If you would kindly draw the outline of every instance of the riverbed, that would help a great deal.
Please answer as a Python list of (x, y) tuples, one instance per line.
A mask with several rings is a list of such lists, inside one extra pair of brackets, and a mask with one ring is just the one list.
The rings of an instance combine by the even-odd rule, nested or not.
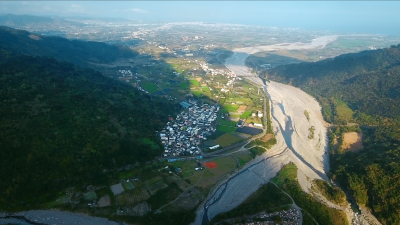
[[(262, 185), (269, 181), (286, 164), (291, 162), (295, 163), (298, 168), (298, 180), (303, 190), (309, 193), (310, 185), (309, 180), (318, 179), (328, 180), (326, 174), (329, 169), (327, 145), (327, 125), (322, 116), (321, 109), (318, 103), (314, 98), (298, 88), (271, 81), (265, 84), (258, 76), (251, 73), (249, 69), (245, 66), (245, 59), (251, 54), (261, 51), (271, 51), (279, 49), (299, 49), (322, 48), (328, 43), (336, 39), (336, 36), (326, 36), (314, 39), (311, 43), (287, 43), (280, 45), (274, 45), (235, 49), (233, 55), (226, 60), (225, 66), (237, 75), (258, 84), (262, 85), (268, 97), (271, 106), (272, 124), (277, 140), (277, 144), (271, 148), (268, 152), (258, 157), (234, 175), (219, 184), (219, 186), (212, 191), (204, 205), (198, 211), (194, 224), (205, 224), (219, 213), (228, 211), (234, 208), (244, 201)], [(310, 130), (313, 126), (314, 134), (310, 139)], [(305, 115), (306, 110), (309, 115), (309, 120)]]

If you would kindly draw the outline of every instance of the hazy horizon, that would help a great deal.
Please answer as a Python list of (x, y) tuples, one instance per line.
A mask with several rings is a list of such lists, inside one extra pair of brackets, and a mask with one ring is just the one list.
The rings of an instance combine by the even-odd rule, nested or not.
[(328, 30), (335, 32), (366, 33), (400, 35), (400, 15), (397, 10), (400, 6), (400, 2), (392, 1), (350, 1), (259, 1), (159, 1), (119, 1), (115, 2), (105, 1), (64, 1), (60, 2), (48, 1), (0, 1), (0, 14), (32, 15), (41, 16), (84, 17), (123, 18), (151, 22), (206, 22), (285, 27), (292, 27), (319, 30)]

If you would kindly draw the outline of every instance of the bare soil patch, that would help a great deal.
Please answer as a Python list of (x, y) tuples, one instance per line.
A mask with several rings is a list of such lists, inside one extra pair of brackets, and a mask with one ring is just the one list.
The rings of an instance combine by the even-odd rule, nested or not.
[(42, 39), (38, 36), (34, 35), (30, 34), (32, 35), (28, 35), (28, 37), (34, 40), (38, 40)]
[(344, 150), (353, 151), (358, 150), (363, 148), (362, 143), (362, 133), (352, 132), (347, 132), (349, 133), (345, 133), (343, 139), (343, 144), (342, 146)]

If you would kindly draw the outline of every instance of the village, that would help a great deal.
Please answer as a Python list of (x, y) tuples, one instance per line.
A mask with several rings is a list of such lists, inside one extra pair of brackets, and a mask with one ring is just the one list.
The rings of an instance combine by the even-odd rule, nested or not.
[[(200, 104), (195, 100), (190, 100), (181, 102), (182, 107), (187, 109), (178, 114), (175, 121), (171, 116), (165, 128), (159, 133), (161, 140), (165, 147), (163, 157), (191, 155), (196, 154), (201, 154), (201, 151), (199, 147), (201, 140), (206, 140), (209, 135), (216, 131), (215, 122), (219, 109), (218, 105)], [(216, 145), (209, 148), (217, 148), (220, 146)]]
[(239, 225), (243, 224), (248, 225), (266, 225), (271, 224), (276, 225), (274, 224), (291, 225), (299, 225), (301, 220), (300, 213), (297, 209), (293, 208), (289, 208), (291, 209), (268, 213), (264, 213), (253, 216), (251, 216), (251, 218), (244, 219), (247, 221), (243, 223), (244, 222), (237, 223), (233, 221), (229, 221), (233, 224)]

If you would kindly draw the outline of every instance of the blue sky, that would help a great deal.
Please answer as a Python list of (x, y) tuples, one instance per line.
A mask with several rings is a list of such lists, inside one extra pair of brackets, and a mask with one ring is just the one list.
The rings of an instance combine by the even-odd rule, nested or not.
[(151, 22), (217, 22), (286, 27), (296, 27), (310, 29), (365, 33), (400, 34), (400, 1), (394, 1), (112, 1), (0, 1), (0, 13), (5, 14), (9, 13), (16, 14), (75, 16), (115, 17), (141, 20)]

